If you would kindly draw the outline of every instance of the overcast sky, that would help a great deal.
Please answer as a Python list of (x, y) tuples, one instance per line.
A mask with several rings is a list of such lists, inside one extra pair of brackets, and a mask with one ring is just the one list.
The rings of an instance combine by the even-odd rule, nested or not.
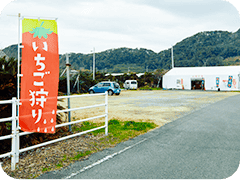
[[(67, 52), (84, 53), (89, 54), (94, 46), (97, 53), (109, 49), (122, 47), (137, 48), (144, 48), (159, 52), (169, 48), (182, 40), (199, 32), (204, 31), (225, 30), (223, 31), (236, 32), (240, 27), (240, 16), (236, 5), (223, 0), (67, 0), (15, 0), (6, 5), (2, 10), (0, 17), (0, 48), (4, 48), (10, 45), (17, 43), (18, 27), (18, 22), (17, 17), (6, 15), (16, 15), (20, 12), (22, 16), (51, 17), (58, 17), (59, 53), (63, 54)], [(238, 0), (228, 0), (236, 2)]]

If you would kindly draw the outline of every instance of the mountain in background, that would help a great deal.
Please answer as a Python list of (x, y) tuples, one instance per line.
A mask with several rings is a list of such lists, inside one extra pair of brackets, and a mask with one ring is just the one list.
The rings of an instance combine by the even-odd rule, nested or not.
[[(205, 66), (240, 65), (240, 28), (237, 32), (233, 33), (226, 31), (211, 31), (201, 32), (185, 39), (178, 43), (173, 47), (174, 51), (174, 67), (186, 67)], [(128, 72), (128, 70), (132, 72), (139, 72), (152, 71), (156, 69), (171, 69), (171, 48), (157, 53), (151, 50), (142, 48), (138, 49), (139, 48), (134, 49), (123, 47), (124, 48), (111, 49), (104, 51), (95, 54), (96, 66), (97, 71), (108, 72)], [(70, 57), (69, 60), (71, 64), (71, 68), (76, 70), (83, 69), (92, 69), (92, 64), (93, 54), (69, 53)], [(2, 50), (10, 57), (17, 58), (17, 45), (12, 45)], [(65, 55), (60, 55), (60, 69), (65, 69)]]
[(16, 44), (14, 45), (12, 45), (7, 47), (2, 50), (8, 57), (12, 57), (16, 59), (18, 58), (18, 48)]

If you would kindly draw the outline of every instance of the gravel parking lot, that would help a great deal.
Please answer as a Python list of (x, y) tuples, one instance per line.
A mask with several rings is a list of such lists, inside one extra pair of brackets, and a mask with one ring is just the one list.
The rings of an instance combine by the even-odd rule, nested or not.
[[(161, 126), (176, 119), (194, 111), (210, 104), (221, 100), (230, 96), (238, 94), (238, 92), (220, 92), (202, 91), (162, 90), (150, 91), (144, 90), (131, 91), (123, 90), (119, 96), (114, 95), (108, 97), (109, 105), (109, 120), (114, 118), (120, 120), (124, 121), (128, 120), (141, 121), (147, 121), (154, 122), (158, 125)], [(71, 99), (71, 106), (72, 108), (104, 103), (104, 96), (94, 96), (96, 97), (91, 97), (75, 98)], [(99, 107), (101, 108), (96, 108), (84, 110), (73, 111), (72, 116), (73, 120), (76, 120), (104, 114), (104, 107)], [(65, 100), (62, 102), (58, 102), (62, 105), (66, 107), (68, 102)], [(94, 121), (104, 121), (104, 118)]]

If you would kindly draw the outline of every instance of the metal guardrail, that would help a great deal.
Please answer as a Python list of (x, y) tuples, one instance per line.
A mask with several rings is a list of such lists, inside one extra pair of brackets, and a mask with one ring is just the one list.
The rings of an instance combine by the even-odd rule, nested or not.
[(88, 106), (76, 108), (61, 110), (57, 110), (57, 113), (74, 111), (105, 106), (105, 111), (103, 115), (101, 115), (84, 119), (78, 120), (56, 125), (55, 128), (66, 126), (82, 122), (96, 119), (105, 117), (105, 125), (103, 126), (88, 130), (74, 134), (63, 137), (49, 141), (35, 145), (27, 147), (27, 148), (20, 149), (20, 136), (26, 135), (34, 133), (35, 132), (23, 132), (19, 133), (20, 128), (17, 124), (18, 120), (18, 117), (16, 113), (17, 109), (16, 107), (18, 103), (18, 101), (15, 97), (10, 100), (6, 100), (0, 101), (0, 104), (12, 104), (12, 117), (0, 119), (0, 122), (4, 122), (11, 121), (12, 123), (12, 131), (10, 135), (2, 136), (1, 135), (0, 140), (11, 139), (12, 139), (11, 152), (6, 153), (0, 155), (0, 158), (7, 157), (11, 156), (11, 170), (15, 170), (16, 165), (19, 161), (19, 154), (26, 151), (50, 144), (64, 140), (85, 134), (94, 131), (105, 128), (105, 135), (108, 135), (108, 95), (107, 90), (105, 93), (81, 95), (62, 96), (58, 97), (58, 99), (71, 98), (77, 98), (93, 96), (105, 96), (105, 103), (91, 106)]

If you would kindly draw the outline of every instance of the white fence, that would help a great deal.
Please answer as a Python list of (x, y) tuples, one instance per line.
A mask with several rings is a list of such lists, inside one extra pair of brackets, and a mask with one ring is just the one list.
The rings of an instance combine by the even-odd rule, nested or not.
[(105, 93), (81, 95), (63, 96), (58, 97), (58, 99), (71, 98), (76, 98), (94, 96), (105, 96), (105, 102), (104, 104), (100, 104), (89, 106), (74, 108), (70, 109), (58, 110), (57, 113), (67, 112), (85, 109), (98, 107), (105, 106), (105, 114), (93, 117), (92, 117), (85, 119), (68, 122), (69, 123), (58, 124), (55, 126), (56, 128), (70, 125), (82, 122), (96, 119), (105, 117), (105, 125), (100, 127), (77, 133), (46, 142), (28, 147), (26, 148), (20, 149), (20, 138), (18, 137), (25, 135), (31, 134), (34, 132), (23, 132), (19, 133), (20, 126), (19, 128), (18, 123), (18, 118), (16, 112), (16, 105), (18, 104), (18, 100), (16, 98), (12, 98), (12, 100), (6, 100), (0, 101), (0, 104), (12, 104), (12, 117), (0, 119), (0, 122), (3, 122), (12, 121), (12, 133), (9, 135), (2, 136), (1, 135), (0, 140), (11, 139), (12, 139), (12, 141), (11, 152), (6, 153), (0, 155), (0, 158), (7, 157), (11, 156), (11, 170), (15, 170), (16, 165), (19, 161), (19, 154), (23, 152), (53, 143), (71, 138), (97, 130), (104, 128), (105, 128), (105, 135), (108, 135), (108, 95), (107, 90)]

